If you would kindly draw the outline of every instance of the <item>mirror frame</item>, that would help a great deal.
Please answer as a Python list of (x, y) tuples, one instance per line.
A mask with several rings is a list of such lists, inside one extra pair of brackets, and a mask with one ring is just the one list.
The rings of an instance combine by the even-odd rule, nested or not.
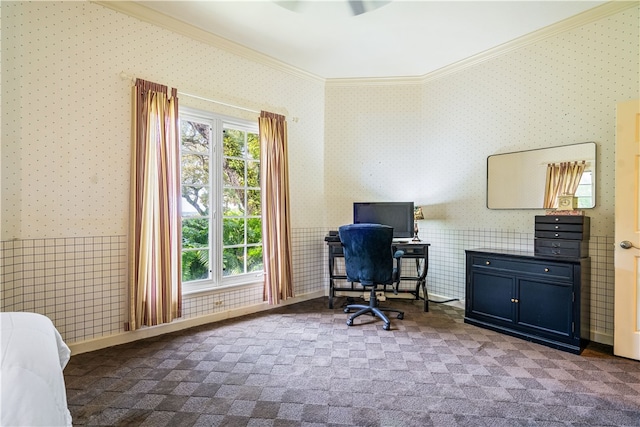
[(586, 169), (592, 172), (592, 206), (579, 209), (590, 209), (596, 206), (596, 157), (597, 147), (595, 142), (584, 142), (573, 144), (513, 152), (495, 154), (487, 157), (487, 172), (486, 205), (488, 209), (543, 209), (544, 189), (546, 178), (546, 164), (567, 161), (587, 160), (588, 164)]

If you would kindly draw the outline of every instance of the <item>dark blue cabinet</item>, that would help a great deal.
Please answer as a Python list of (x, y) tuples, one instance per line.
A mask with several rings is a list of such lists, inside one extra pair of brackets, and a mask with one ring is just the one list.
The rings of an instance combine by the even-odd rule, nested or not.
[(565, 258), (540, 256), (529, 252), (499, 251), (487, 249), (466, 250), (466, 285), (465, 322), (471, 324), (505, 333), (552, 347), (580, 354), (588, 337), (589, 312), (588, 291), (589, 258)]
[(514, 315), (514, 308), (510, 300), (515, 288), (515, 278), (511, 275), (505, 275), (493, 272), (484, 272), (480, 270), (478, 271), (473, 271), (473, 285), (467, 292), (466, 301), (472, 301), (467, 314), (471, 314), (475, 317), (489, 321), (498, 322), (509, 324), (513, 323)]

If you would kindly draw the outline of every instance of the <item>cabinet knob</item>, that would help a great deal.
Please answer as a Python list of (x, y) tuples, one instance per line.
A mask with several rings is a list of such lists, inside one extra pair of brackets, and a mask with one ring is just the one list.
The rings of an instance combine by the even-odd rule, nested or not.
[(549, 268), (545, 268), (544, 270), (545, 272), (549, 272)]
[(490, 265), (490, 261), (486, 261), (486, 265)]
[(555, 218), (555, 221), (558, 222), (559, 220), (559, 218)]
[(559, 237), (559, 234), (557, 233), (555, 233), (555, 237)]
[(511, 302), (513, 303), (517, 303), (519, 302), (518, 299), (511, 298)]
[(559, 226), (557, 225), (556, 224), (555, 229), (559, 229)]

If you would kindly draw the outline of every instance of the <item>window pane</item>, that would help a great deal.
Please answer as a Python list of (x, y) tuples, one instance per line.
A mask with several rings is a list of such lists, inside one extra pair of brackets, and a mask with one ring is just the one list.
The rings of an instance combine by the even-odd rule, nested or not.
[(248, 200), (247, 201), (248, 205), (247, 210), (247, 216), (261, 216), (261, 191), (257, 190), (248, 190), (247, 193)]
[(247, 235), (247, 244), (251, 244), (260, 243), (262, 239), (261, 240), (262, 234), (261, 218), (249, 218), (247, 221), (248, 226)]
[(223, 276), (228, 276), (240, 274), (244, 274), (245, 270), (244, 247), (238, 248), (225, 248), (223, 251)]
[(239, 245), (244, 244), (244, 226), (245, 220), (242, 218), (225, 218), (223, 221), (223, 245), (227, 246), (234, 245)]
[(192, 219), (183, 219), (182, 224), (182, 248), (207, 248), (209, 244), (209, 218), (194, 218)]
[(263, 264), (262, 249), (261, 245), (257, 247), (247, 247), (247, 256), (248, 272), (252, 272), (263, 271), (264, 269)]
[(209, 189), (204, 187), (182, 186), (182, 199), (181, 208), (183, 217), (198, 216), (209, 216)]
[(180, 127), (182, 146), (183, 150), (202, 153), (209, 153), (210, 133), (210, 128), (209, 124), (199, 123), (193, 121), (181, 120)]
[(242, 131), (234, 129), (224, 129), (223, 146), (223, 155), (227, 157), (244, 157), (245, 147), (245, 133)]
[(593, 206), (592, 195), (593, 195), (592, 176), (591, 171), (584, 171), (576, 191), (575, 196), (578, 197), (578, 208), (589, 208)]
[(182, 154), (181, 161), (181, 179), (184, 184), (192, 184), (207, 185), (209, 182), (209, 156), (200, 154)]
[(260, 159), (260, 147), (259, 138), (258, 134), (252, 133), (247, 133), (247, 140), (248, 150), (247, 157), (251, 159)]
[(223, 216), (227, 217), (230, 216), (243, 216), (245, 212), (244, 199), (245, 191), (240, 189), (226, 188), (225, 187), (223, 195)]
[(247, 187), (260, 187), (260, 162), (252, 161), (247, 162)]
[(193, 280), (197, 280), (208, 279), (210, 270), (209, 267), (209, 250), (191, 250), (189, 251), (183, 251), (182, 256), (182, 281), (185, 282)]
[(237, 159), (223, 158), (223, 182), (224, 186), (236, 187), (245, 185), (245, 180), (244, 176), (245, 172), (245, 161)]

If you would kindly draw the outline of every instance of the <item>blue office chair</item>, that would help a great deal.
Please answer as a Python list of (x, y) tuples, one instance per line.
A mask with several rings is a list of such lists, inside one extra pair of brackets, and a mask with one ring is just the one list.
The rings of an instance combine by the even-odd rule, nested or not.
[(343, 248), (347, 280), (360, 283), (364, 288), (370, 288), (370, 296), (369, 305), (353, 304), (347, 305), (343, 312), (349, 313), (353, 310), (359, 310), (347, 318), (347, 325), (352, 327), (354, 318), (367, 313), (380, 318), (384, 321), (383, 330), (390, 330), (390, 322), (384, 311), (397, 313), (397, 319), (403, 319), (404, 313), (399, 310), (378, 306), (379, 302), (376, 296), (376, 289), (381, 284), (386, 290), (386, 285), (392, 285), (399, 282), (402, 251), (398, 251), (394, 254), (392, 250), (393, 228), (389, 226), (377, 224), (352, 224), (339, 227), (339, 235)]

